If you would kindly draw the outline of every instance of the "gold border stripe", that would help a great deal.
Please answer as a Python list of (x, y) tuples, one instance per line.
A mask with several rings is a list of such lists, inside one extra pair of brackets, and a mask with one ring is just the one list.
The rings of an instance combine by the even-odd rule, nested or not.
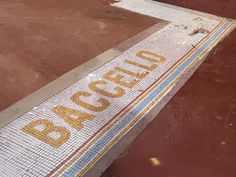
[[(100, 134), (95, 137), (97, 139), (93, 139), (82, 151), (68, 163), (57, 172), (56, 172), (55, 176), (57, 176), (61, 174), (62, 172), (66, 170), (66, 168), (70, 166), (75, 161), (87, 150), (91, 143), (92, 144), (99, 138), (112, 126), (117, 122), (119, 121), (121, 117), (123, 117), (126, 113), (140, 102), (146, 95), (150, 93), (152, 89), (147, 92), (140, 98), (130, 107), (124, 112), (123, 112), (121, 116), (120, 115), (118, 120), (118, 118), (109, 124), (108, 127), (104, 128), (103, 130)], [(155, 86), (160, 84), (169, 74), (181, 64), (183, 63), (185, 59), (191, 55), (198, 47), (213, 35), (215, 31), (219, 29), (221, 27), (222, 21), (217, 25), (217, 28), (216, 28), (198, 44), (184, 57), (169, 71), (163, 77)]]
[(97, 156), (96, 158), (91, 161), (90, 162), (83, 170), (76, 175), (78, 177), (82, 176), (90, 167), (106, 153), (113, 145), (114, 144), (128, 132), (128, 130), (138, 122), (142, 117), (155, 103), (159, 101), (159, 100), (182, 76), (198, 61), (200, 57), (202, 57), (208, 50), (209, 49), (216, 44), (225, 33), (225, 32), (229, 30), (232, 25), (233, 24), (230, 24), (215, 41), (202, 52), (187, 68), (171, 83), (154, 101), (147, 106), (143, 112), (139, 114), (135, 120), (131, 123), (118, 135), (101, 151)]

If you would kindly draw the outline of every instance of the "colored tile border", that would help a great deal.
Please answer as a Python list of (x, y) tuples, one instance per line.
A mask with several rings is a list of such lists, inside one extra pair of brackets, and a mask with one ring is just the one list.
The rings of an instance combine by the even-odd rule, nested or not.
[(110, 129), (101, 137), (96, 138), (91, 146), (84, 152), (74, 159), (74, 162), (69, 162), (70, 166), (66, 169), (64, 169), (54, 176), (62, 174), (62, 176), (81, 176), (107, 151), (130, 129), (139, 121), (139, 119), (143, 117), (147, 111), (151, 109), (173, 85), (179, 80), (181, 76), (195, 64), (205, 53), (207, 51), (227, 32), (232, 25), (229, 21), (225, 21), (219, 28), (210, 35), (204, 38), (200, 45), (192, 50), (185, 56), (178, 61), (172, 68), (177, 68), (166, 74), (170, 74), (169, 76), (163, 75), (164, 79), (160, 84), (159, 82), (148, 91), (143, 98), (139, 99), (137, 105), (133, 106), (131, 105), (129, 106), (133, 108), (125, 113), (128, 113), (124, 115), (117, 120), (114, 122), (113, 127), (109, 127)]

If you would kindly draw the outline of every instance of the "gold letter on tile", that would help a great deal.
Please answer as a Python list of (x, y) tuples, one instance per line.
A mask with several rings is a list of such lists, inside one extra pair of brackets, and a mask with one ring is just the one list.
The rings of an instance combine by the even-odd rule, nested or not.
[(78, 110), (77, 110), (62, 106), (58, 106), (54, 108), (53, 107), (53, 112), (61, 118), (70, 125), (79, 131), (80, 130), (84, 127), (83, 124), (84, 121), (87, 120), (92, 120), (96, 117), (95, 116), (87, 113), (82, 112)]
[[(70, 133), (66, 128), (58, 126), (55, 126), (51, 121), (43, 119), (39, 119), (31, 122), (21, 129), (24, 131), (24, 132), (42, 141), (47, 144), (53, 146), (51, 147), (57, 148), (59, 147), (69, 139), (70, 135)], [(55, 138), (49, 135), (52, 133), (56, 133), (61, 135), (60, 136), (56, 138)], [(39, 127), (44, 128), (41, 130), (39, 130)], [(38, 130), (37, 128), (38, 126)]]
[(137, 78), (142, 79), (146, 77), (149, 73), (149, 72), (136, 73), (132, 71), (119, 67), (115, 67), (114, 69), (121, 72), (125, 73)]
[(136, 54), (136, 55), (141, 58), (147, 60), (151, 62), (163, 62), (167, 59), (163, 56), (158, 54), (143, 50), (142, 50), (140, 51)]
[(150, 66), (148, 66), (132, 61), (128, 60), (124, 60), (124, 62), (137, 67), (148, 70), (148, 71), (152, 71), (156, 69), (157, 68), (157, 64), (154, 64)]
[(116, 93), (109, 92), (104, 89), (99, 88), (97, 85), (106, 85), (109, 83), (104, 80), (96, 80), (98, 81), (94, 81), (89, 84), (89, 88), (93, 91), (102, 95), (113, 98), (118, 98), (122, 97), (125, 93), (125, 90), (123, 88), (119, 87), (114, 87), (116, 88), (112, 89), (116, 91)]
[(108, 108), (110, 105), (109, 101), (103, 98), (100, 98), (96, 101), (98, 102), (102, 105), (100, 106), (96, 106), (94, 105), (81, 100), (80, 96), (81, 98), (82, 96), (86, 97), (90, 97), (92, 94), (88, 92), (84, 92), (80, 91), (80, 92), (75, 93), (71, 98), (72, 101), (77, 104), (83, 107), (92, 111), (100, 112)]
[(109, 71), (105, 74), (104, 73), (103, 78), (114, 82), (120, 85), (130, 88), (132, 88), (139, 83), (140, 80), (137, 80), (135, 79), (129, 82), (122, 81), (122, 79), (126, 76), (119, 74), (118, 74), (114, 77), (111, 76), (113, 75), (118, 72), (114, 70), (111, 70)]

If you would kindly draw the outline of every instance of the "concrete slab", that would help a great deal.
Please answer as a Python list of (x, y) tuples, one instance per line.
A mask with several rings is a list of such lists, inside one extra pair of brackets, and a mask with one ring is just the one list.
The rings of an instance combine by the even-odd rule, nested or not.
[[(156, 115), (167, 102), (178, 90), (198, 67), (212, 48), (221, 40), (234, 29), (235, 25), (233, 21), (219, 17), (207, 16), (180, 10), (171, 7), (167, 7), (151, 1), (123, 1), (113, 4), (116, 6), (121, 7), (147, 15), (163, 19), (155, 30), (155, 26), (136, 38), (114, 48), (115, 52), (103, 64), (93, 71), (86, 73), (84, 77), (76, 78), (70, 73), (70, 80), (62, 87), (61, 91), (46, 99), (32, 109), (22, 114), (9, 112), (0, 115), (5, 120), (6, 115), (16, 115), (16, 119), (9, 116), (9, 120), (14, 120), (0, 129), (1, 137), (1, 176), (99, 176), (121, 152), (143, 129)], [(55, 83), (65, 82), (65, 78)], [(52, 83), (47, 89), (55, 87)], [(24, 108), (19, 111), (24, 112), (28, 108)], [(42, 100), (36, 97), (31, 97), (37, 99)], [(71, 85), (65, 88), (67, 84)]]

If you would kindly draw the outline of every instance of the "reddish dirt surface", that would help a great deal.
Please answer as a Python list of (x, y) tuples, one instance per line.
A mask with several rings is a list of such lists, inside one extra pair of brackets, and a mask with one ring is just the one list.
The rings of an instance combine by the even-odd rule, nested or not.
[[(154, 120), (130, 146), (125, 153), (121, 155), (101, 177), (236, 177), (236, 170), (235, 166), (236, 162), (236, 103), (236, 31), (235, 31), (215, 48), (196, 72), (167, 105)], [(220, 0), (199, 0), (185, 1), (161, 0), (164, 2), (186, 7), (233, 18), (236, 18), (236, 1), (232, 0), (218, 1)], [(150, 161), (151, 156), (159, 159), (162, 164), (158, 166), (153, 166)]]
[[(103, 175), (101, 177), (235, 177), (236, 171), (236, 77), (236, 30), (224, 42), (218, 45), (197, 71), (173, 98), (156, 118)], [(109, 7), (106, 1), (86, 0), (69, 0), (65, 1), (53, 0), (42, 1), (26, 0), (1, 0), (0, 5), (0, 85), (0, 109), (4, 108), (53, 80), (59, 76), (118, 43), (153, 24), (155, 20), (145, 17)], [(188, 1), (160, 0), (165, 2), (236, 19), (236, 1), (232, 0), (194, 0)], [(161, 162), (160, 166), (151, 166), (150, 157), (157, 157)]]
[(166, 3), (183, 7), (200, 11), (225, 17), (236, 19), (236, 1), (234, 0), (190, 0), (157, 0), (157, 1)]
[(109, 6), (109, 0), (49, 0), (45, 1), (25, 0), (0, 0), (0, 64), (0, 111), (12, 104), (68, 71), (76, 67), (115, 45), (155, 24), (158, 21), (149, 17), (136, 14), (120, 9)]

